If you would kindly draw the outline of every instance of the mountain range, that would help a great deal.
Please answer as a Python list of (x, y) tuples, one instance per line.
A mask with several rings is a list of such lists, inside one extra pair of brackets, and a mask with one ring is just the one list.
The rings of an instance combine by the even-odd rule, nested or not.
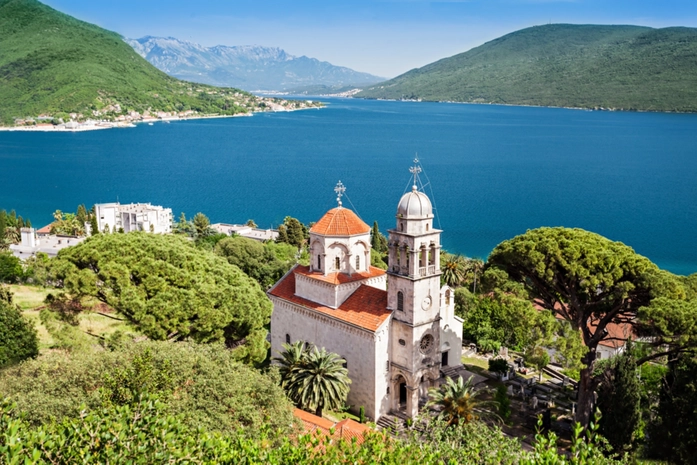
[(170, 37), (165, 38), (147, 36), (139, 39), (124, 39), (138, 53), (159, 69), (170, 75), (184, 80), (219, 86), (235, 87), (250, 91), (260, 90), (269, 91), (286, 91), (303, 87), (316, 86), (340, 87), (351, 86), (363, 86), (383, 81), (383, 78), (356, 71), (304, 56), (296, 57), (279, 48), (253, 45), (243, 46), (228, 46), (220, 45), (208, 47)]
[(79, 20), (55, 10), (35, 0), (0, 0), (0, 125), (34, 123), (34, 117), (79, 120), (95, 117), (121, 121), (159, 112), (174, 114), (198, 115), (209, 114), (228, 115), (268, 110), (275, 106), (299, 105), (297, 103), (264, 99), (235, 88), (220, 88), (178, 80), (157, 69), (136, 53), (118, 34)]
[(523, 29), (506, 35), (465, 52), (410, 71), (393, 79), (367, 87), (355, 96), (364, 98), (407, 99), (484, 103), (655, 111), (697, 112), (697, 29), (681, 27), (657, 29), (638, 26), (620, 26), (552, 24)]

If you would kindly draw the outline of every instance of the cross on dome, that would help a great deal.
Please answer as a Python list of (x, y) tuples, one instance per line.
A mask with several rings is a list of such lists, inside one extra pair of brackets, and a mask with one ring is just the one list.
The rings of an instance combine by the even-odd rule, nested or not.
[(422, 168), (419, 166), (419, 162), (418, 155), (416, 155), (413, 161), (414, 161), (414, 166), (409, 168), (409, 171), (413, 174), (414, 178), (414, 183), (412, 187), (413, 192), (418, 190), (417, 185), (417, 177), (420, 172), (422, 172)]
[(345, 191), (346, 191), (346, 187), (344, 186), (340, 180), (339, 180), (334, 190), (337, 195), (337, 199), (338, 205), (340, 208), (342, 205), (341, 197), (343, 196)]

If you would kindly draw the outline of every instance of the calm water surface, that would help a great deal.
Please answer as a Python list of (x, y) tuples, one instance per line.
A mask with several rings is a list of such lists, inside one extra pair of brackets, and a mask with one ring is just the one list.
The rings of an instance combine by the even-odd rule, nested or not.
[(450, 251), (484, 258), (498, 242), (539, 226), (564, 226), (585, 228), (634, 247), (662, 267), (680, 274), (697, 273), (697, 115), (595, 112), (541, 108), (328, 99), (328, 108), (290, 113), (262, 114), (247, 118), (212, 119), (139, 126), (131, 129), (59, 134), (0, 132), (0, 208), (14, 208), (38, 226), (48, 223), (54, 210), (75, 211), (77, 203), (122, 202), (150, 202), (173, 208), (174, 214), (204, 212), (215, 222), (243, 222), (252, 217), (261, 227), (277, 226), (287, 214), (306, 222), (315, 221), (336, 204), (333, 188), (339, 179), (348, 187), (349, 204), (367, 222), (378, 220), (383, 231), (392, 226), (399, 197), (410, 185), (409, 165), (417, 151), (432, 189), (442, 230), (444, 246)]

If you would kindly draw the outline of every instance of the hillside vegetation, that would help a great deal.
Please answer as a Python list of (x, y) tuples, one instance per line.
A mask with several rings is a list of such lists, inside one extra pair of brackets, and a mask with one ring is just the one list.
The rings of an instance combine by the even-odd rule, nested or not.
[(697, 111), (697, 29), (679, 27), (659, 29), (634, 26), (609, 26), (557, 24), (528, 28), (506, 35), (468, 51), (408, 72), (391, 80), (367, 88), (356, 97), (509, 104), (660, 111)]
[(265, 101), (236, 89), (222, 89), (180, 81), (158, 70), (135, 52), (119, 35), (61, 13), (35, 0), (0, 0), (0, 124), (10, 124), (16, 119), (44, 114), (53, 116), (68, 113), (82, 114), (86, 117), (121, 114), (130, 111), (191, 111), (208, 114), (233, 114), (262, 109)]

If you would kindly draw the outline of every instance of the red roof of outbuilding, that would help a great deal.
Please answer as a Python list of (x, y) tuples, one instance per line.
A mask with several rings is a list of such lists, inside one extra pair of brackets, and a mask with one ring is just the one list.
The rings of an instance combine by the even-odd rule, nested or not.
[(392, 312), (387, 309), (387, 292), (367, 285), (361, 285), (336, 309), (331, 308), (295, 295), (295, 273), (300, 266), (293, 271), (289, 273), (270, 290), (269, 294), (300, 305), (326, 315), (371, 331), (376, 331), (389, 316)]
[(327, 236), (347, 236), (360, 234), (364, 234), (370, 231), (370, 227), (364, 222), (351, 210), (342, 207), (338, 207), (328, 211), (317, 223), (312, 226), (309, 232)]

